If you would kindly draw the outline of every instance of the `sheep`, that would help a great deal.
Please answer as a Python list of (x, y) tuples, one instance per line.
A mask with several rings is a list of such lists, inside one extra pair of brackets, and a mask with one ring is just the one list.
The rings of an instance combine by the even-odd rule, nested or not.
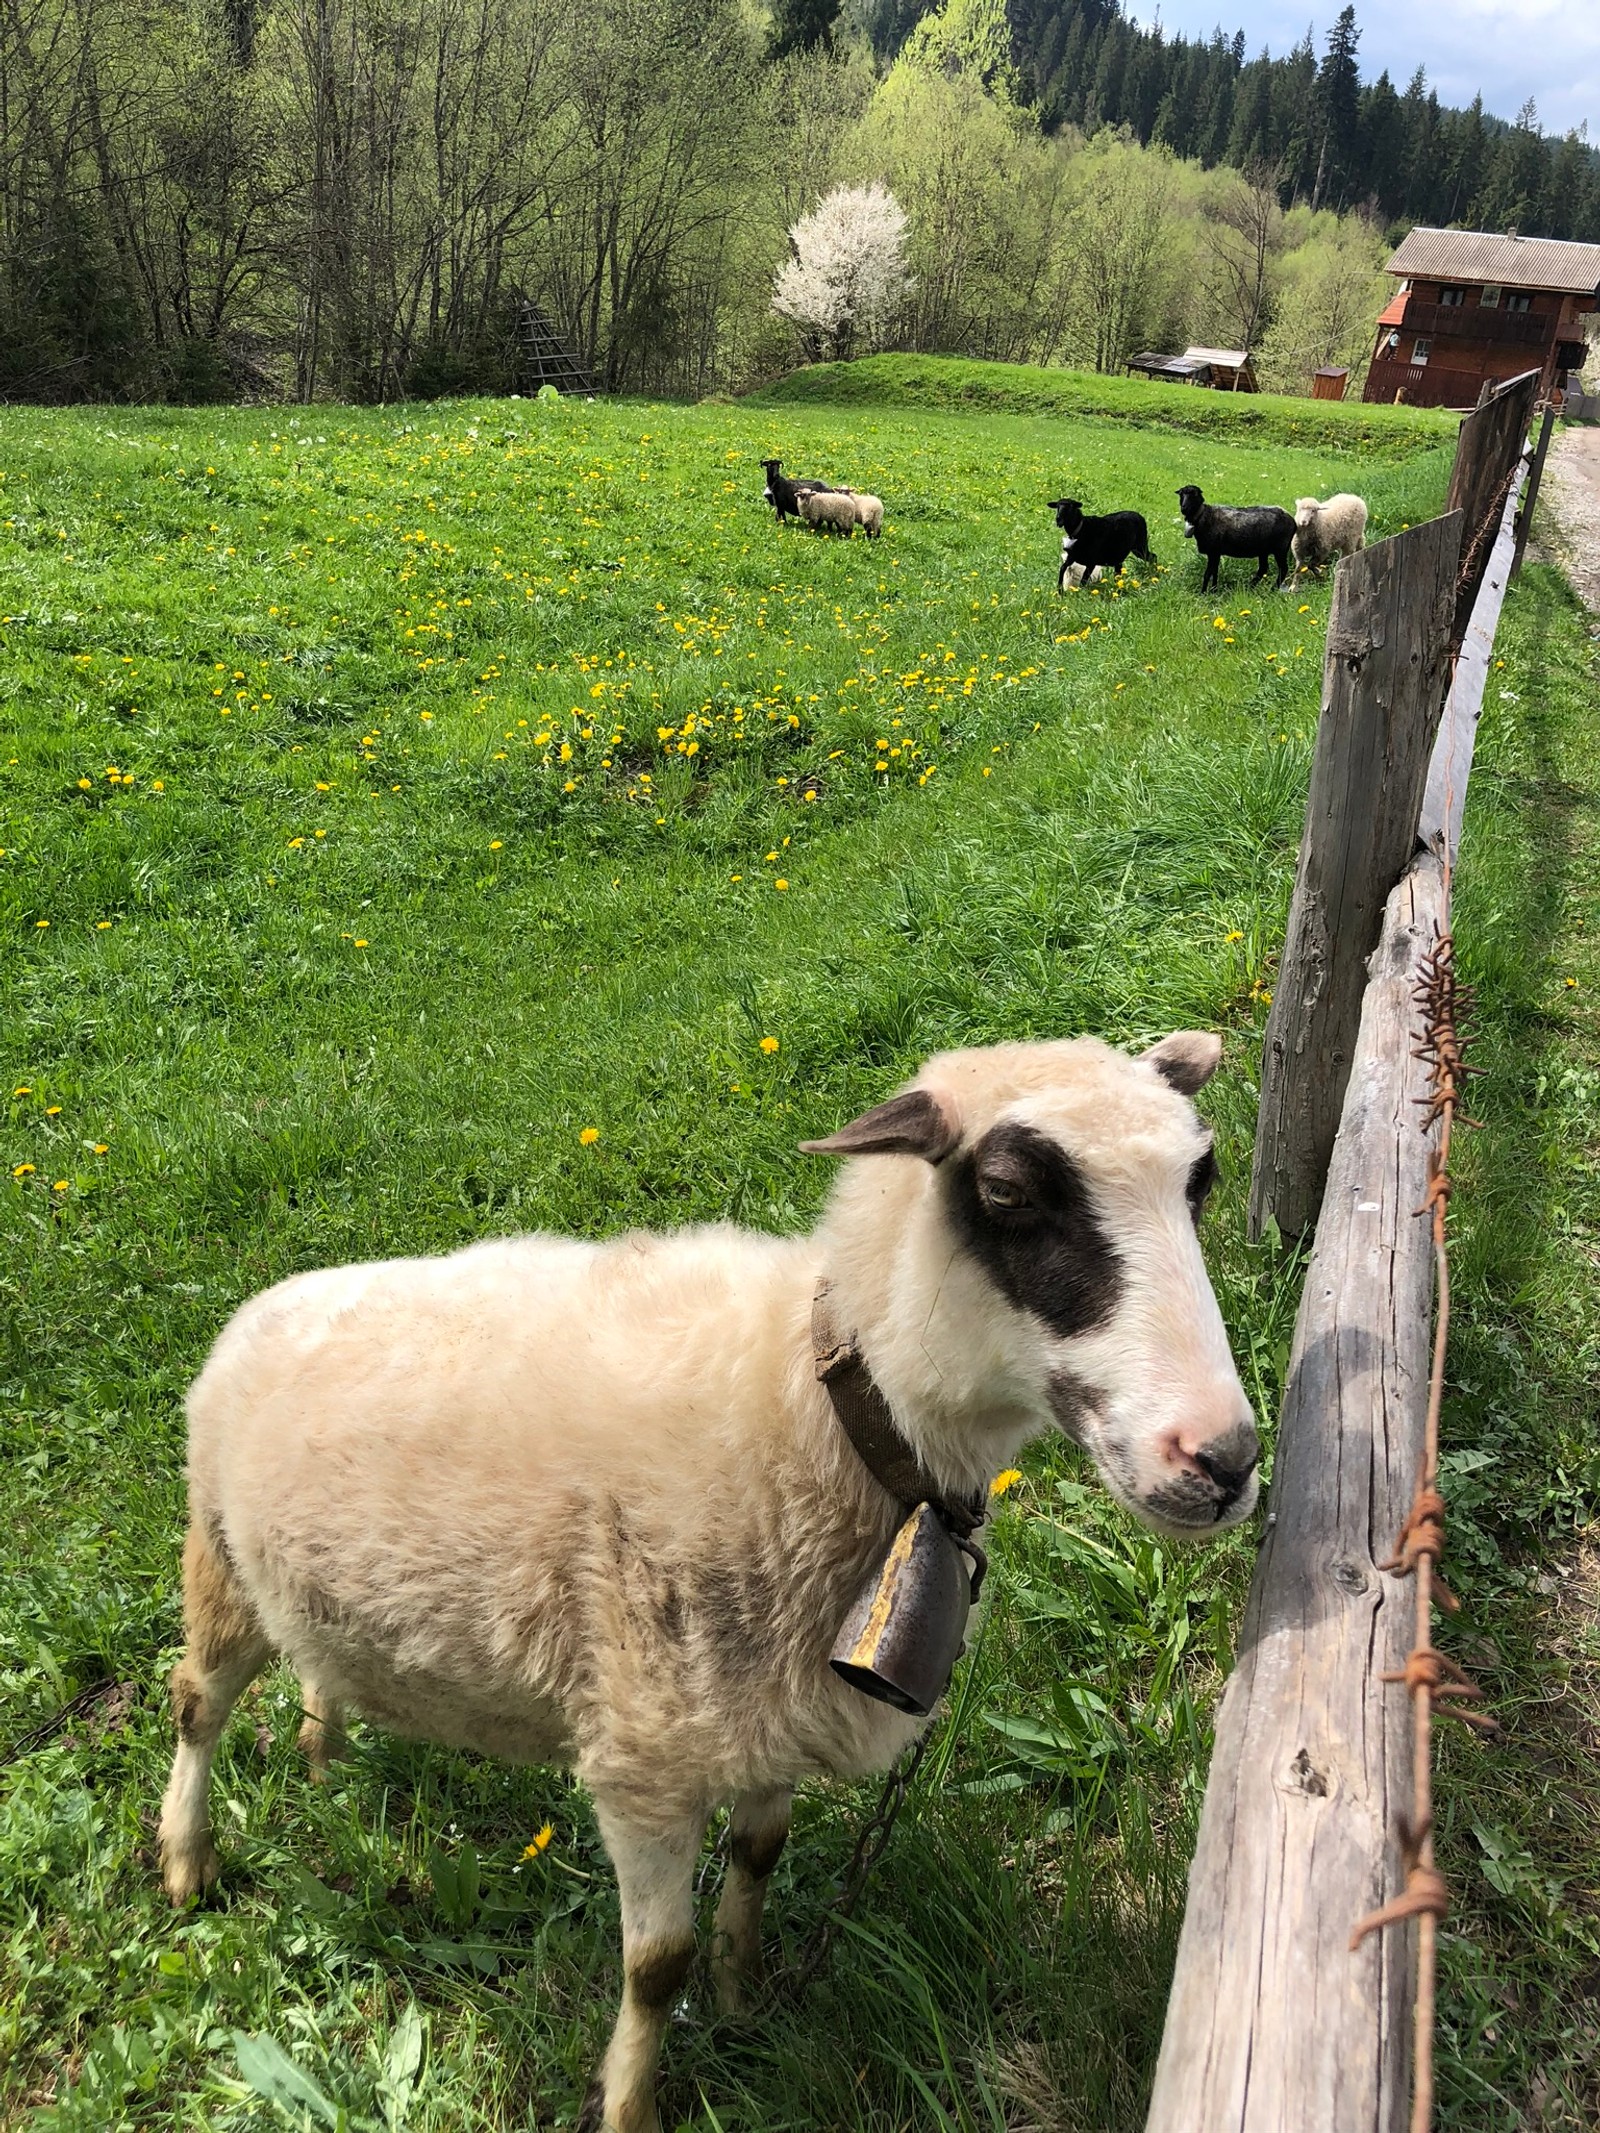
[(814, 530), (842, 532), (847, 538), (851, 536), (857, 522), (856, 498), (853, 494), (836, 490), (811, 490), (801, 495), (799, 505), (801, 519)]
[(791, 479), (781, 474), (781, 460), (771, 459), (762, 462), (766, 478), (763, 500), (774, 507), (780, 527), (789, 515), (799, 516), (802, 496), (813, 492), (830, 493), (829, 485), (810, 479)]
[(1289, 558), (1295, 532), (1295, 521), (1289, 513), (1276, 506), (1227, 507), (1207, 504), (1199, 487), (1187, 484), (1177, 492), (1187, 537), (1194, 539), (1206, 562), (1201, 588), (1205, 592), (1218, 584), (1221, 557), (1257, 558), (1259, 567), (1251, 584), (1259, 584), (1266, 576), (1269, 559), (1276, 561), (1280, 589), (1288, 577)]
[(1064, 497), (1049, 504), (1063, 535), (1057, 586), (1058, 595), (1065, 592), (1070, 571), (1076, 568), (1083, 574), (1074, 583), (1083, 583), (1106, 567), (1120, 571), (1129, 553), (1136, 553), (1150, 566), (1157, 566), (1144, 517), (1136, 511), (1118, 511), (1098, 517), (1086, 517), (1078, 500)]
[(1294, 515), (1296, 530), (1292, 547), (1297, 564), (1319, 575), (1329, 561), (1364, 549), (1368, 508), (1363, 498), (1343, 491), (1322, 502), (1312, 497), (1297, 498)]
[[(1255, 1504), (1257, 1437), (1198, 1245), (1199, 1216), (1216, 1170), (1210, 1135), (1190, 1100), (1218, 1066), (1220, 1038), (1179, 1031), (1136, 1058), (1089, 1037), (936, 1055), (903, 1091), (803, 1150), (847, 1160), (816, 1230), (784, 1238), (718, 1225), (590, 1242), (539, 1234), (491, 1239), (450, 1254), (299, 1273), (246, 1303), (224, 1328), (189, 1395), (189, 1528), (182, 1555), (186, 1649), (171, 1678), (179, 1742), (159, 1821), (164, 1883), (174, 1904), (188, 1904), (219, 1872), (209, 1813), (210, 1768), (230, 1707), (274, 1651), (298, 1671), (313, 1777), (324, 1775), (349, 1710), (397, 1733), (528, 1763), (565, 1763), (585, 1781), (620, 1882), (624, 1976), (620, 2014), (580, 2122), (592, 2132), (659, 2133), (652, 2086), (663, 2032), (693, 1960), (694, 1874), (710, 1814), (730, 1805), (730, 1861), (715, 1922), (718, 2002), (734, 2009), (759, 1977), (761, 1912), (799, 1779), (885, 1770), (926, 1721), (862, 1693), (828, 1666), (832, 1640), (919, 1495), (982, 1519), (989, 1479), (1052, 1423), (1086, 1447), (1111, 1495), (1161, 1535), (1200, 1540), (1238, 1524)], [(900, 1469), (863, 1449), (829, 1383), (844, 1350), (875, 1392)]]
[(884, 506), (881, 498), (867, 492), (855, 491), (847, 488), (842, 492), (852, 498), (856, 523), (862, 526), (868, 539), (875, 539), (881, 536)]

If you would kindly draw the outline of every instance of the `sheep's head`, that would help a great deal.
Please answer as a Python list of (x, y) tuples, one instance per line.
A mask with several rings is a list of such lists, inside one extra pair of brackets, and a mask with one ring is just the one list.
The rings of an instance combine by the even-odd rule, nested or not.
[(1055, 514), (1057, 526), (1068, 534), (1074, 533), (1082, 525), (1084, 516), (1081, 504), (1077, 499), (1066, 498), (1053, 501), (1048, 506)]
[(1296, 500), (1294, 515), (1296, 524), (1299, 529), (1303, 530), (1315, 523), (1320, 507), (1319, 500), (1313, 497), (1303, 497)]
[(1255, 1505), (1258, 1438), (1199, 1249), (1197, 1226), (1216, 1171), (1211, 1135), (1190, 1100), (1217, 1067), (1220, 1039), (1181, 1031), (1134, 1058), (1090, 1038), (952, 1053), (931, 1060), (914, 1085), (822, 1141), (804, 1144), (810, 1152), (918, 1159), (849, 1164), (830, 1223), (834, 1264), (868, 1325), (880, 1327), (868, 1356), (893, 1406), (935, 1416), (928, 1446), (978, 1471), (1001, 1447), (1054, 1422), (1086, 1448), (1113, 1497), (1167, 1536), (1208, 1536), (1242, 1520)]
[(1204, 505), (1203, 493), (1198, 486), (1186, 485), (1176, 491), (1182, 517), (1187, 522), (1192, 522)]

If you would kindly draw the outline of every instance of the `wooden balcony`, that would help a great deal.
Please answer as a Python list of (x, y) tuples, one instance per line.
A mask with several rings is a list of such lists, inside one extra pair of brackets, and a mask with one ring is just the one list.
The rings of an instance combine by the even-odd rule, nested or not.
[(1393, 403), (1397, 392), (1403, 390), (1406, 404), (1422, 407), (1447, 407), (1470, 409), (1476, 406), (1485, 378), (1484, 371), (1453, 368), (1436, 360), (1420, 365), (1383, 356), (1373, 359), (1363, 395), (1366, 403)]
[(1514, 312), (1480, 305), (1471, 291), (1467, 303), (1456, 307), (1407, 299), (1399, 330), (1406, 335), (1438, 336), (1485, 343), (1508, 343), (1533, 347), (1547, 345), (1554, 336), (1560, 312)]

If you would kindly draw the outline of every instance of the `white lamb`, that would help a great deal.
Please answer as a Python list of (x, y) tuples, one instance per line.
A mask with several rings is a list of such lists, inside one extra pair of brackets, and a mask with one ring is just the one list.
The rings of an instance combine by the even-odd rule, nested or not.
[(1363, 499), (1352, 493), (1339, 493), (1322, 502), (1310, 497), (1296, 499), (1293, 549), (1298, 565), (1319, 574), (1329, 561), (1358, 552), (1364, 547), (1368, 508)]
[(324, 1769), (348, 1710), (402, 1734), (527, 1762), (562, 1761), (586, 1781), (621, 1885), (625, 1983), (621, 2011), (581, 2123), (617, 2133), (655, 2133), (654, 2075), (662, 2033), (692, 1961), (693, 1876), (710, 1814), (731, 1805), (730, 1864), (715, 1924), (718, 1999), (730, 2006), (759, 1974), (761, 1908), (799, 1779), (885, 1769), (921, 1724), (830, 1671), (833, 1636), (908, 1512), (858, 1450), (817, 1361), (816, 1292), (886, 1402), (891, 1434), (932, 1500), (973, 1497), (1051, 1422), (1086, 1446), (1112, 1494), (1164, 1535), (1207, 1538), (1252, 1509), (1258, 1444), (1196, 1238), (1214, 1166), (1210, 1135), (1188, 1099), (1216, 1068), (1220, 1039), (1179, 1032), (1136, 1059), (1089, 1039), (950, 1053), (931, 1060), (912, 1086), (810, 1149), (849, 1160), (815, 1232), (783, 1239), (720, 1226), (586, 1243), (537, 1234), (489, 1241), (451, 1255), (300, 1274), (247, 1303), (226, 1326), (190, 1395), (190, 1526), (183, 1555), (187, 1650), (171, 1682), (180, 1741), (160, 1820), (165, 1886), (182, 1905), (217, 1875), (208, 1801), (211, 1761), (231, 1705), (275, 1650), (299, 1672), (313, 1770)]
[(856, 523), (862, 526), (868, 539), (875, 539), (881, 536), (884, 508), (882, 499), (868, 492), (847, 491), (853, 500)]
[(800, 514), (804, 522), (815, 529), (842, 532), (848, 537), (852, 534), (857, 520), (855, 495), (841, 490), (803, 492), (799, 501)]

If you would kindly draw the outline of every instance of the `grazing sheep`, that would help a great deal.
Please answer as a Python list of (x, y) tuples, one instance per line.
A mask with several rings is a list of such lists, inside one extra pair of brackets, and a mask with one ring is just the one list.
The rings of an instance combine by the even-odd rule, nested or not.
[(1365, 501), (1355, 494), (1341, 492), (1321, 502), (1311, 497), (1297, 498), (1294, 516), (1296, 529), (1293, 546), (1297, 564), (1319, 575), (1329, 561), (1364, 549), (1368, 509)]
[(851, 493), (834, 490), (811, 490), (801, 495), (799, 508), (801, 519), (815, 530), (841, 532), (848, 538), (852, 533), (857, 522), (856, 497)]
[[(1182, 1031), (1134, 1058), (1091, 1038), (950, 1053), (931, 1059), (912, 1085), (807, 1150), (850, 1159), (814, 1232), (785, 1238), (715, 1226), (586, 1242), (538, 1234), (490, 1240), (453, 1254), (298, 1274), (244, 1305), (225, 1328), (189, 1396), (189, 1530), (183, 1554), (187, 1649), (171, 1680), (179, 1744), (160, 1819), (165, 1887), (183, 1905), (218, 1874), (208, 1803), (211, 1763), (231, 1705), (274, 1651), (299, 1672), (313, 1774), (323, 1771), (348, 1710), (401, 1734), (527, 1763), (564, 1762), (584, 1779), (620, 1882), (625, 1985), (620, 2014), (581, 2123), (619, 2133), (657, 2133), (653, 2084), (661, 2037), (692, 1963), (694, 1878), (709, 1815), (731, 1804), (730, 1862), (716, 1921), (715, 1976), (726, 2007), (759, 1977), (761, 1909), (799, 1779), (886, 1769), (923, 1721), (857, 1690), (829, 1667), (832, 1640), (918, 1497), (945, 1517), (982, 1518), (988, 1480), (1052, 1422), (1087, 1448), (1111, 1494), (1164, 1536), (1200, 1540), (1238, 1523), (1255, 1503), (1257, 1440), (1199, 1248), (1197, 1225), (1215, 1170), (1210, 1134), (1188, 1100), (1217, 1067), (1220, 1039)], [(881, 1418), (869, 1449), (849, 1419), (864, 1382)], [(854, 1393), (834, 1389), (842, 1355)]]
[(1226, 507), (1207, 504), (1199, 487), (1188, 484), (1177, 491), (1187, 537), (1194, 539), (1206, 561), (1201, 590), (1209, 590), (1218, 584), (1221, 557), (1256, 558), (1259, 568), (1251, 584), (1258, 584), (1266, 577), (1269, 559), (1277, 562), (1279, 588), (1286, 582), (1296, 523), (1289, 513), (1275, 506)]
[(792, 480), (781, 473), (781, 463), (777, 458), (762, 462), (766, 478), (763, 499), (774, 507), (780, 527), (789, 515), (800, 516), (802, 496), (812, 492), (830, 493), (829, 485), (809, 479)]
[(843, 492), (852, 498), (856, 523), (861, 525), (869, 539), (875, 539), (881, 536), (884, 507), (881, 498), (866, 492), (859, 492), (847, 489)]
[(1075, 582), (1084, 583), (1105, 567), (1120, 571), (1131, 552), (1153, 567), (1156, 563), (1144, 517), (1136, 511), (1119, 511), (1097, 517), (1087, 517), (1077, 499), (1063, 498), (1049, 504), (1063, 535), (1057, 586), (1058, 595), (1065, 591), (1069, 574), (1076, 567), (1082, 574)]

